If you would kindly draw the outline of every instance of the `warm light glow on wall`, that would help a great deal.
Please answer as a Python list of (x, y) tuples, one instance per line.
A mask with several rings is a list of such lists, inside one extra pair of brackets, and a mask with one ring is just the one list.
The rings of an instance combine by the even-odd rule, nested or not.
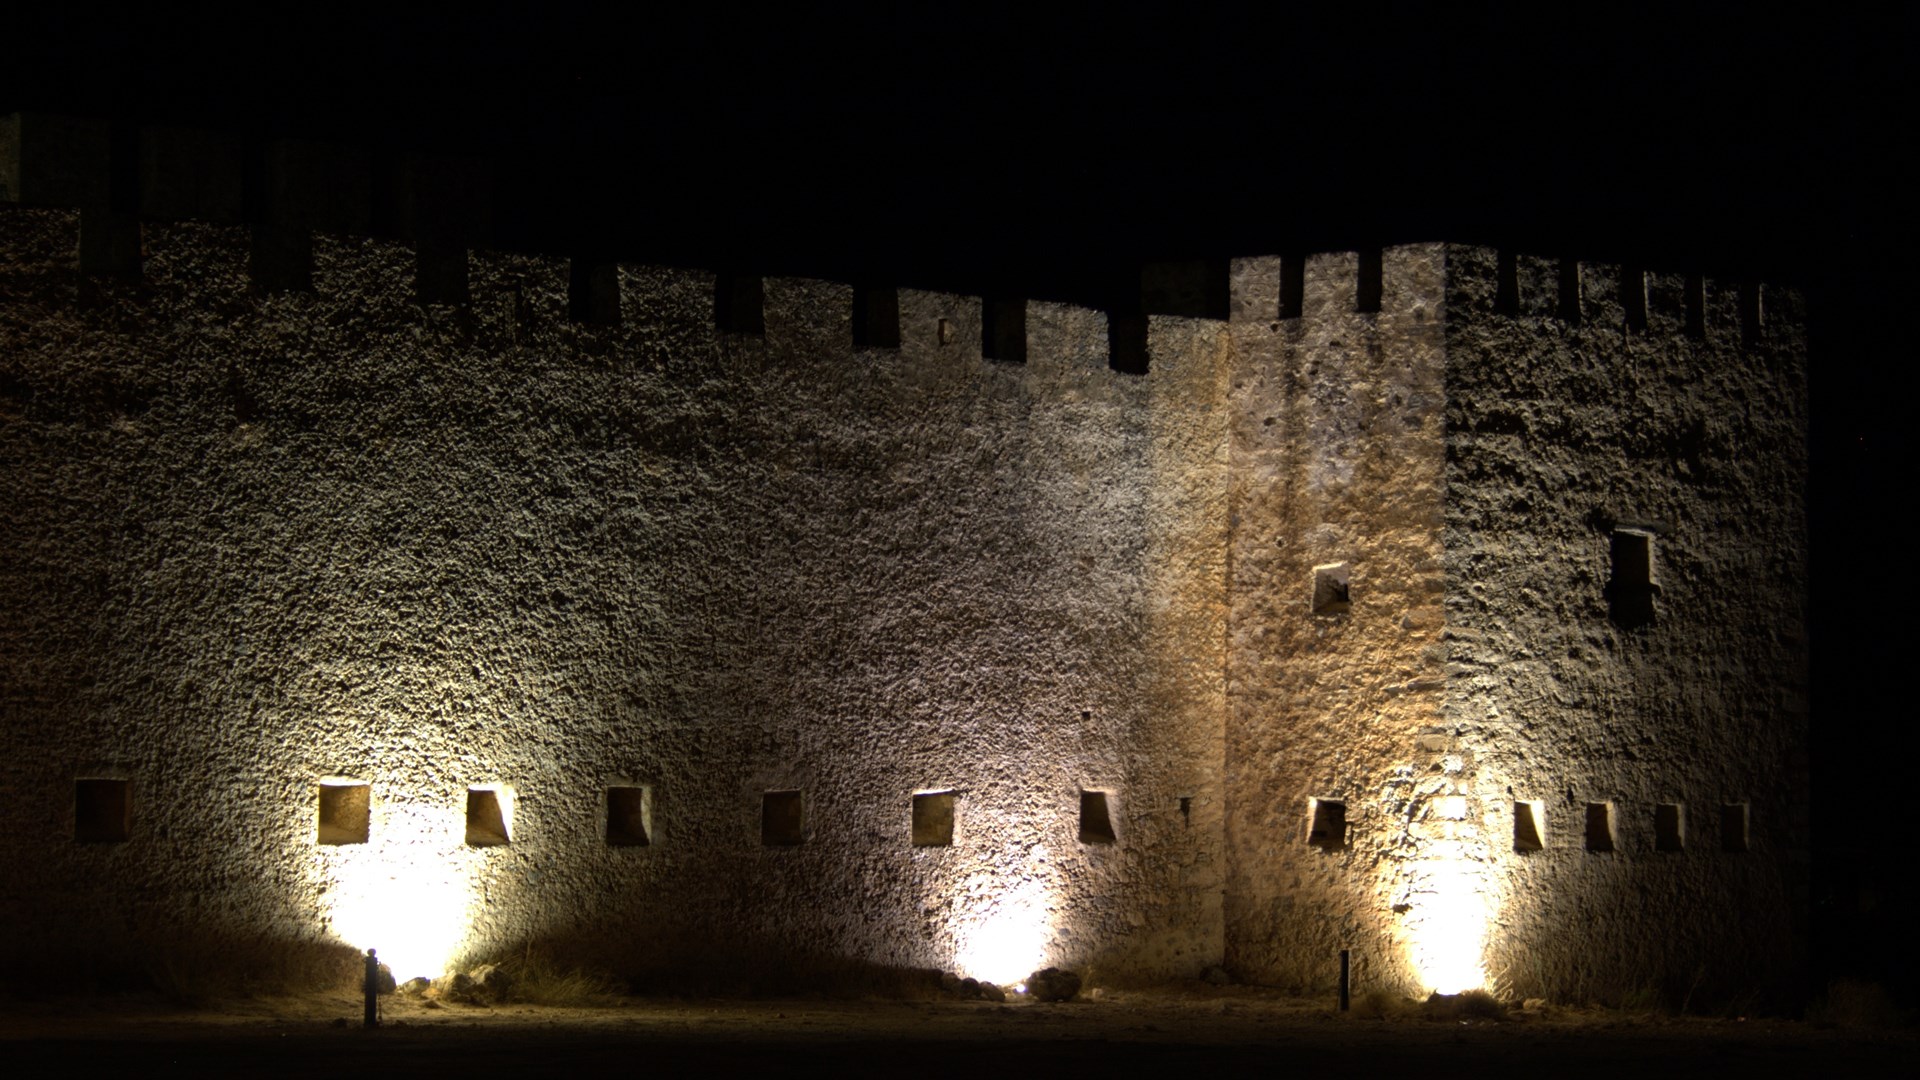
[(1463, 858), (1445, 858), (1414, 864), (1406, 920), (1409, 960), (1425, 988), (1445, 995), (1486, 987), (1485, 955), (1494, 909), (1482, 865)]
[(418, 976), (439, 977), (466, 948), (479, 897), (475, 876), (484, 853), (464, 847), (464, 808), (403, 805), (386, 805), (368, 844), (324, 849), (332, 865), (323, 903), (332, 934), (357, 949), (374, 948), (399, 981)]
[(1047, 964), (1054, 927), (1053, 903), (1048, 888), (1033, 876), (1016, 877), (1010, 872), (1011, 882), (995, 874), (977, 875), (965, 891), (971, 899), (971, 906), (954, 929), (956, 948), (954, 967), (960, 975), (1004, 985), (1013, 985)]

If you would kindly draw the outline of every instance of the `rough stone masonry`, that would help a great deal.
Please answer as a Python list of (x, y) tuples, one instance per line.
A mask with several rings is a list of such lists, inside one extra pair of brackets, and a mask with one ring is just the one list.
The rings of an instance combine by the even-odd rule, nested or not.
[(255, 970), (377, 946), (402, 979), (528, 948), (657, 980), (717, 972), (739, 984), (932, 967), (1004, 982), (1053, 964), (1116, 983), (1190, 977), (1221, 963), (1242, 980), (1320, 991), (1350, 949), (1359, 985), (1614, 1000), (1650, 989), (1732, 997), (1774, 991), (1797, 976), (1806, 929), (1805, 356), (1800, 302), (1791, 291), (1438, 244), (1231, 263), (1226, 319), (1153, 315), (1144, 375), (1112, 370), (1106, 314), (1074, 306), (605, 263), (378, 239), (318, 213), (247, 225), (216, 212), (120, 214), (37, 159), (31, 119), (14, 118), (0, 162), (14, 205), (0, 206), (0, 814), (0, 944), (10, 968), (195, 962)]

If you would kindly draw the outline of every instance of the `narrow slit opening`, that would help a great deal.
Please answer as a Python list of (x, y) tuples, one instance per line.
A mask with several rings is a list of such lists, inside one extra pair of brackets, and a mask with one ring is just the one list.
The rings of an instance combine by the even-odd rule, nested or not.
[(1686, 276), (1684, 289), (1685, 329), (1687, 336), (1696, 340), (1703, 340), (1707, 337), (1705, 310), (1705, 289), (1704, 276), (1696, 273)]
[(1636, 332), (1644, 332), (1647, 327), (1647, 298), (1645, 273), (1637, 267), (1623, 267), (1620, 272), (1620, 297), (1627, 329)]
[(1750, 347), (1759, 344), (1764, 327), (1764, 301), (1762, 288), (1759, 283), (1749, 282), (1740, 285), (1739, 302), (1743, 344)]
[(1616, 849), (1612, 815), (1612, 804), (1604, 802), (1586, 803), (1585, 812), (1585, 847), (1588, 852), (1611, 853)]
[(1729, 853), (1744, 853), (1750, 850), (1750, 809), (1747, 803), (1722, 804), (1720, 815), (1721, 849)]
[(1580, 325), (1583, 319), (1580, 264), (1577, 260), (1564, 258), (1559, 261), (1558, 276), (1558, 317), (1570, 326)]
[(1653, 575), (1653, 536), (1649, 533), (1632, 529), (1617, 529), (1612, 532), (1610, 546), (1611, 568), (1607, 594), (1610, 618), (1623, 629), (1632, 629), (1651, 624), (1655, 619), (1654, 599), (1659, 590)]
[(1381, 248), (1364, 249), (1358, 253), (1358, 267), (1356, 299), (1356, 311), (1363, 313), (1377, 313), (1381, 311), (1384, 287), (1383, 276), (1383, 254)]
[(1516, 316), (1519, 311), (1519, 289), (1517, 256), (1515, 252), (1502, 250), (1497, 255), (1495, 308), (1496, 313), (1508, 316)]
[(1283, 255), (1281, 262), (1281, 274), (1279, 292), (1279, 318), (1284, 319), (1302, 318), (1304, 305), (1304, 286), (1305, 256), (1301, 254)]
[(1658, 804), (1655, 808), (1654, 818), (1655, 832), (1655, 850), (1661, 852), (1681, 852), (1684, 848), (1684, 807), (1679, 804)]

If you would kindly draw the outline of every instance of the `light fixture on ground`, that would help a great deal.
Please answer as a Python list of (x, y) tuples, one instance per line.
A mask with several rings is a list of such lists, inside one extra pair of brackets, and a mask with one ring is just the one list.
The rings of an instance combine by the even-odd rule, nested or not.
[(1488, 899), (1483, 867), (1464, 858), (1438, 858), (1415, 866), (1406, 923), (1409, 960), (1424, 989), (1448, 995), (1485, 987), (1487, 980), (1484, 957), (1493, 911)]
[(977, 898), (970, 913), (962, 917), (954, 932), (956, 947), (954, 966), (961, 975), (1006, 986), (1015, 984), (1031, 972), (1047, 966), (1049, 948), (1055, 927), (1048, 888), (1035, 877), (1018, 877), (1011, 886), (1002, 888), (1000, 874), (977, 875), (963, 893)]
[(489, 849), (466, 846), (464, 806), (415, 803), (384, 799), (370, 841), (362, 844), (319, 847), (323, 912), (331, 935), (361, 951), (378, 941), (383, 961), (399, 981), (418, 976), (439, 977), (467, 947), (475, 914), (480, 906), (477, 870)]

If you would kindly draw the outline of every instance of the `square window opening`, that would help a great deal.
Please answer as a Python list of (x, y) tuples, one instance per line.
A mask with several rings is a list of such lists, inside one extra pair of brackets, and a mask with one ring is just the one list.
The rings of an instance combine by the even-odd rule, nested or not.
[(1309, 845), (1327, 850), (1336, 850), (1344, 848), (1347, 842), (1347, 821), (1344, 801), (1311, 797), (1309, 801), (1309, 823), (1307, 841)]
[(643, 785), (615, 785), (607, 789), (606, 841), (610, 846), (650, 846), (653, 831), (651, 789)]
[(761, 830), (761, 838), (763, 846), (799, 846), (804, 840), (802, 793), (798, 790), (767, 791), (763, 795)]
[(507, 814), (498, 788), (469, 788), (467, 795), (465, 843), (470, 846), (484, 847), (509, 845), (511, 841)]
[(370, 784), (357, 781), (322, 781), (317, 786), (317, 816), (316, 840), (321, 846), (367, 844), (370, 834)]
[(1597, 802), (1585, 804), (1585, 847), (1589, 852), (1610, 853), (1616, 850), (1613, 822), (1612, 803)]
[(1544, 849), (1545, 823), (1545, 802), (1538, 800), (1516, 800), (1514, 804), (1514, 851), (1519, 852), (1536, 852)]
[(1750, 850), (1750, 809), (1747, 803), (1722, 804), (1720, 809), (1721, 845), (1723, 851), (1731, 853), (1743, 853)]
[(1087, 790), (1080, 793), (1079, 839), (1082, 844), (1114, 844), (1117, 840), (1112, 821), (1107, 791)]
[(1612, 535), (1612, 579), (1615, 586), (1636, 589), (1647, 589), (1653, 585), (1653, 538), (1650, 533), (1631, 529), (1616, 529)]
[(79, 778), (75, 784), (75, 841), (85, 843), (110, 843), (127, 841), (130, 835), (130, 784), (128, 780), (115, 778)]
[(1681, 852), (1684, 848), (1684, 807), (1679, 804), (1658, 804), (1655, 808), (1654, 820), (1655, 828), (1655, 850), (1662, 852)]
[(955, 822), (955, 793), (951, 791), (916, 793), (912, 798), (911, 844), (916, 847), (942, 847), (952, 845)]
[(1312, 612), (1316, 615), (1336, 615), (1349, 613), (1351, 569), (1348, 563), (1335, 563), (1316, 566), (1313, 570)]

